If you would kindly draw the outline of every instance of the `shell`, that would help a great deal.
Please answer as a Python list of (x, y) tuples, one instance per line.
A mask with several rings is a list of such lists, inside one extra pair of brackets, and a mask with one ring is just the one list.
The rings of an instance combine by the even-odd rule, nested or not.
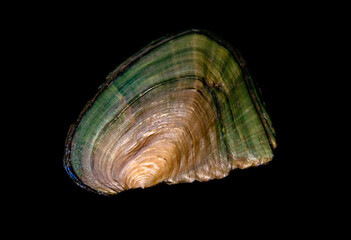
[(71, 125), (66, 140), (64, 166), (70, 177), (81, 187), (105, 195), (115, 194), (129, 189), (150, 187), (162, 182), (170, 184), (224, 178), (233, 169), (260, 165), (269, 162), (273, 156), (273, 150), (276, 146), (275, 133), (268, 115), (242, 58), (230, 45), (212, 34), (202, 30), (189, 30), (181, 33), (165, 37), (153, 42), (119, 66), (112, 72), (91, 101), (86, 105), (75, 123)]

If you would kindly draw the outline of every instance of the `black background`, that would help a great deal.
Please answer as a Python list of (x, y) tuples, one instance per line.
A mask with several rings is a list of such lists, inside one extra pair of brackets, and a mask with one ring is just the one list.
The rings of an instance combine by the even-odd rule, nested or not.
[[(158, 10), (153, 4), (147, 4), (152, 10), (144, 10), (144, 6), (108, 6), (101, 8), (94, 6), (60, 6), (47, 8), (37, 15), (29, 23), (23, 22), (26, 30), (21, 33), (30, 39), (25, 45), (27, 59), (26, 64), (35, 56), (35, 66), (31, 68), (33, 80), (24, 84), (31, 91), (27, 99), (32, 111), (27, 115), (30, 140), (35, 146), (31, 148), (35, 167), (25, 181), (31, 192), (22, 198), (36, 200), (37, 205), (24, 201), (26, 208), (33, 208), (34, 212), (44, 210), (47, 218), (65, 217), (65, 224), (76, 223), (85, 219), (95, 225), (98, 219), (109, 215), (118, 222), (123, 217), (140, 228), (148, 219), (157, 218), (157, 224), (167, 223), (171, 219), (180, 219), (191, 227), (195, 222), (223, 224), (226, 229), (239, 222), (243, 227), (247, 225), (260, 230), (262, 226), (267, 229), (278, 227), (288, 229), (292, 226), (285, 222), (299, 216), (299, 228), (308, 227), (309, 214), (314, 214), (315, 204), (310, 197), (316, 190), (315, 182), (305, 181), (307, 173), (304, 169), (304, 164), (311, 160), (309, 154), (302, 154), (308, 147), (301, 137), (302, 126), (310, 123), (298, 116), (310, 113), (300, 105), (313, 105), (303, 100), (308, 93), (299, 85), (311, 85), (304, 77), (308, 60), (305, 49), (313, 44), (308, 37), (319, 27), (317, 22), (308, 20), (309, 10), (288, 6), (228, 6), (224, 5), (199, 7), (184, 5), (180, 9), (162, 5)], [(277, 147), (273, 161), (264, 166), (242, 170), (233, 170), (227, 178), (202, 183), (198, 182), (174, 185), (160, 184), (152, 188), (131, 190), (110, 197), (102, 196), (82, 190), (70, 180), (63, 167), (64, 144), (69, 127), (77, 118), (84, 106), (94, 95), (106, 76), (125, 60), (155, 39), (190, 28), (203, 29), (217, 34), (238, 50), (246, 61), (249, 70), (262, 92), (263, 98), (277, 134)]]

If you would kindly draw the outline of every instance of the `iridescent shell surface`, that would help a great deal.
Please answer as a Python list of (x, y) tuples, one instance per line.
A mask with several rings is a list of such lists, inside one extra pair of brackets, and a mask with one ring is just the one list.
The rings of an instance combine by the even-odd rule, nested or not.
[(74, 124), (70, 128), (66, 141), (64, 164), (66, 171), (79, 186), (103, 194), (115, 194), (128, 189), (149, 187), (162, 182), (173, 184), (182, 182), (203, 181), (224, 178), (233, 169), (260, 165), (269, 162), (273, 156), (273, 150), (276, 146), (273, 127), (242, 59), (237, 52), (225, 42), (205, 31), (190, 30), (174, 35), (165, 37), (153, 42), (123, 63), (112, 72), (94, 97), (85, 107)]

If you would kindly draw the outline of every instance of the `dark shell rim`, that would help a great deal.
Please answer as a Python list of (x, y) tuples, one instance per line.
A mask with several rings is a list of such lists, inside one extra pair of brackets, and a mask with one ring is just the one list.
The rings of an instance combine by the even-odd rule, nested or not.
[[(83, 109), (80, 113), (76, 121), (72, 124), (70, 126), (65, 142), (64, 161), (63, 159), (64, 168), (71, 179), (79, 186), (85, 190), (107, 196), (116, 195), (93, 189), (81, 182), (81, 181), (75, 173), (71, 164), (71, 143), (76, 129), (84, 115), (93, 104), (98, 96), (123, 72), (131, 65), (146, 54), (164, 43), (185, 35), (194, 33), (203, 35), (211, 39), (228, 50), (232, 55), (242, 70), (246, 86), (249, 91), (252, 102), (254, 103), (255, 109), (259, 116), (264, 126), (265, 132), (273, 151), (276, 146), (274, 128), (266, 117), (264, 113), (266, 111), (262, 96), (260, 91), (254, 91), (257, 89), (257, 83), (254, 82), (249, 72), (245, 61), (238, 50), (232, 47), (233, 46), (214, 33), (206, 30), (192, 29), (188, 30), (173, 34), (169, 34), (165, 36), (153, 41), (145, 47), (127, 59), (108, 75), (105, 82), (100, 86), (98, 91), (91, 100), (87, 102)], [(256, 98), (261, 99), (260, 103)]]

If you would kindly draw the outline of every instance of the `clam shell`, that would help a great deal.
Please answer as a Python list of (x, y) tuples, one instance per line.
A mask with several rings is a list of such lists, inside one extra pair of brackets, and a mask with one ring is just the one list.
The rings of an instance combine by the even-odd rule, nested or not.
[(260, 165), (269, 162), (273, 156), (273, 150), (276, 146), (275, 135), (271, 122), (242, 58), (230, 45), (212, 34), (198, 30), (189, 30), (181, 33), (165, 37), (153, 42), (111, 72), (92, 100), (86, 105), (75, 123), (71, 125), (67, 136), (64, 160), (64, 167), (71, 178), (81, 187), (102, 194), (115, 194), (129, 189), (149, 187), (162, 182), (170, 184), (224, 178), (233, 169)]

